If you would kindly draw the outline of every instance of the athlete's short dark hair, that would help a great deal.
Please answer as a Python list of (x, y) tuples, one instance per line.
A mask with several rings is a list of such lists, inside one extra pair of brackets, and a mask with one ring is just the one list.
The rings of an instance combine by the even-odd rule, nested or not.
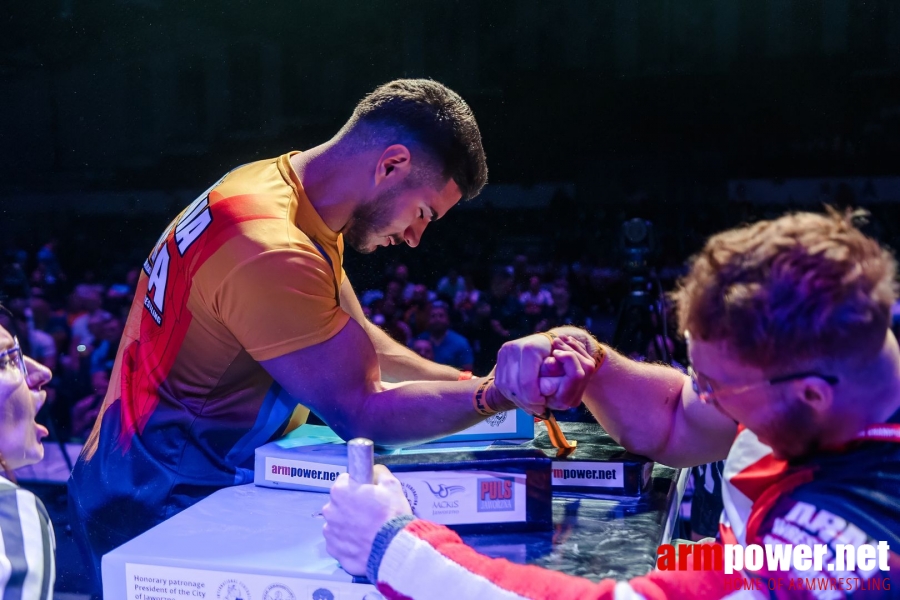
[(439, 164), (442, 181), (452, 178), (460, 189), (463, 199), (470, 199), (478, 194), (487, 181), (487, 167), (479, 128), (470, 107), (459, 95), (440, 83), (427, 79), (398, 79), (382, 85), (366, 96), (359, 102), (344, 130), (350, 132), (361, 124), (405, 133)]

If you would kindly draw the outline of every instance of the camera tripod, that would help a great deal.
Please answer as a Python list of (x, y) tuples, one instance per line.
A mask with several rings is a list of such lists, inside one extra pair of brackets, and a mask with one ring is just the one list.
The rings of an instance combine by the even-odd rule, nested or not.
[(658, 280), (649, 274), (634, 274), (629, 277), (629, 289), (620, 304), (611, 345), (618, 351), (630, 357), (645, 357), (651, 344), (655, 347), (657, 356), (665, 363), (670, 364), (672, 359), (667, 343), (667, 330), (665, 300)]

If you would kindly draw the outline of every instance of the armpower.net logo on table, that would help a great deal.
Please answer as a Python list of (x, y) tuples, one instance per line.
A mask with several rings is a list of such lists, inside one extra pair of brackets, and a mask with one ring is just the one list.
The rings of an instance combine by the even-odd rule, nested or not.
[(335, 481), (342, 471), (333, 471), (316, 469), (292, 467), (272, 464), (270, 472), (274, 475), (279, 475), (286, 476), (300, 480), (328, 481), (331, 482)]
[(552, 468), (552, 474), (555, 479), (576, 481), (581, 480), (616, 480), (616, 471), (612, 469), (574, 469)]

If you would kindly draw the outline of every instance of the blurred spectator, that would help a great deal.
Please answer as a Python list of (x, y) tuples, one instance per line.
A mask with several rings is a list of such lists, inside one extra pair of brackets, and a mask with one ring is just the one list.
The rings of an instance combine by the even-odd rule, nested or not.
[(427, 338), (425, 339), (418, 339), (413, 341), (412, 346), (412, 350), (424, 358), (431, 361), (435, 360), (433, 343)]
[(585, 271), (585, 279), (577, 297), (573, 292), (571, 302), (589, 311), (586, 323), (590, 324), (589, 330), (602, 342), (611, 343), (615, 334), (618, 318), (618, 300), (622, 292), (616, 292), (617, 286), (621, 289), (623, 285), (621, 274), (613, 269), (607, 268), (594, 267)]
[(464, 313), (463, 330), (471, 342), (474, 354), (474, 372), (480, 375), (485, 374), (492, 368), (496, 359), (496, 355), (503, 343), (516, 337), (520, 337), (523, 331), (523, 311), (513, 287), (514, 277), (512, 267), (500, 267), (495, 270), (491, 280), (490, 293), (480, 297), (474, 310)]
[(26, 297), (29, 286), (28, 278), (26, 274), (28, 255), (26, 251), (16, 248), (10, 248), (6, 250), (2, 266), (2, 276), (0, 276), (0, 287), (8, 297)]
[(31, 278), (32, 283), (41, 287), (52, 288), (61, 283), (64, 279), (56, 254), (56, 247), (58, 242), (55, 240), (50, 240), (38, 251), (36, 256), (37, 262), (37, 267)]
[(434, 361), (441, 364), (449, 365), (462, 370), (472, 371), (473, 367), (473, 351), (467, 339), (458, 333), (450, 329), (450, 318), (448, 306), (442, 302), (434, 302), (431, 307), (428, 325), (428, 332), (420, 335), (417, 340), (429, 340), (433, 347)]
[(550, 292), (542, 287), (541, 280), (539, 276), (530, 276), (527, 290), (520, 294), (519, 299), (520, 303), (526, 307), (530, 304), (536, 306), (539, 310), (553, 305), (553, 299)]
[(538, 324), (537, 331), (544, 331), (548, 329), (565, 325), (571, 325), (583, 327), (590, 329), (590, 324), (584, 312), (579, 307), (571, 305), (569, 287), (565, 280), (556, 280), (551, 289), (551, 293), (553, 300), (553, 306), (549, 309), (547, 318), (542, 321)]
[(665, 337), (661, 334), (656, 334), (648, 344), (645, 354), (645, 360), (648, 362), (659, 362), (668, 364), (671, 361), (676, 349), (674, 341), (669, 337)]
[(474, 356), (473, 374), (485, 375), (493, 368), (496, 358), (496, 354), (502, 342), (498, 345), (497, 335), (491, 323), (491, 306), (485, 301), (481, 301), (475, 306), (464, 323), (464, 333), (471, 343)]
[(408, 268), (405, 264), (399, 263), (393, 268), (392, 279), (399, 284), (402, 299), (407, 302), (411, 300), (417, 286), (409, 280), (409, 273)]
[(513, 284), (517, 290), (525, 289), (530, 273), (528, 256), (523, 254), (519, 254), (514, 257), (512, 268), (514, 280)]
[(467, 276), (463, 278), (464, 285), (463, 289), (457, 291), (453, 299), (453, 305), (455, 309), (464, 315), (464, 318), (474, 311), (482, 295), (481, 291), (476, 289), (472, 281), (471, 277)]
[(384, 300), (385, 296), (384, 292), (380, 290), (367, 290), (359, 296), (360, 302), (363, 307), (368, 307), (374, 303), (374, 302)]
[(73, 347), (84, 346), (90, 348), (93, 344), (93, 336), (90, 332), (88, 325), (91, 316), (102, 307), (102, 292), (96, 285), (86, 284), (79, 284), (75, 289), (70, 297), (69, 309), (70, 327)]
[(429, 291), (425, 285), (416, 285), (409, 301), (409, 307), (406, 312), (404, 319), (412, 331), (412, 336), (417, 337), (427, 330), (430, 314)]
[(400, 283), (394, 280), (389, 280), (386, 285), (384, 293), (382, 297), (385, 299), (390, 299), (394, 301), (397, 306), (405, 306), (406, 302), (403, 298), (403, 289)]
[(128, 285), (123, 283), (111, 285), (107, 290), (104, 298), (103, 305), (104, 309), (120, 320), (126, 321), (134, 295), (134, 289)]
[(514, 293), (514, 272), (512, 267), (501, 267), (495, 271), (491, 281), (490, 296), (486, 299), (491, 308), (491, 327), (498, 339), (497, 350), (505, 341), (522, 336), (522, 317), (523, 313), (522, 306)]
[(90, 356), (90, 371), (93, 384), (93, 374), (99, 371), (112, 371), (123, 329), (123, 321), (119, 318), (106, 311), (98, 311), (91, 317), (90, 325), (96, 344)]
[(52, 336), (36, 327), (33, 320), (29, 320), (30, 302), (21, 298), (11, 300), (7, 304), (7, 312), (0, 311), (0, 324), (7, 330), (18, 336), (20, 344), (24, 353), (50, 369), (55, 371), (57, 363), (57, 354), (55, 342)]
[(438, 281), (436, 290), (438, 297), (447, 302), (455, 303), (458, 293), (466, 291), (466, 280), (459, 274), (455, 268), (451, 268), (447, 274)]
[(523, 328), (528, 332), (533, 332), (540, 331), (539, 326), (552, 306), (553, 304), (551, 293), (541, 287), (541, 279), (537, 276), (530, 276), (528, 289), (519, 296), (520, 303), (523, 305)]
[(394, 300), (390, 298), (385, 298), (381, 305), (380, 313), (383, 317), (383, 322), (378, 325), (391, 337), (403, 345), (408, 346), (412, 340), (413, 336), (410, 327), (401, 318), (400, 312), (396, 305)]
[(49, 333), (50, 322), (54, 315), (51, 305), (45, 295), (43, 288), (37, 287), (32, 287), (29, 302), (32, 312), (33, 323), (36, 328)]
[(101, 370), (92, 373), (91, 379), (93, 390), (91, 394), (79, 400), (73, 407), (71, 417), (71, 436), (81, 441), (85, 440), (89, 434), (95, 422), (109, 385), (109, 372)]

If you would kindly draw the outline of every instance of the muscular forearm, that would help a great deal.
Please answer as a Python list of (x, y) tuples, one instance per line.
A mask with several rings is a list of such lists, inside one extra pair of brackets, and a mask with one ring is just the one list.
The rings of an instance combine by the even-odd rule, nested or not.
[[(353, 415), (343, 415), (343, 418), (330, 420), (329, 423), (336, 432), (346, 439), (354, 437), (366, 437), (383, 446), (405, 446), (422, 443), (450, 434), (474, 425), (484, 419), (473, 407), (473, 395), (483, 380), (468, 381), (383, 383), (366, 395)], [(503, 411), (515, 409), (515, 405), (504, 398), (492, 385), (485, 390), (485, 398), (488, 406), (494, 410)]]
[[(651, 457), (659, 456), (665, 446), (674, 423), (674, 414), (684, 380), (683, 375), (668, 367), (632, 361), (603, 345), (603, 364), (591, 379), (582, 401), (612, 437), (630, 451)], [(581, 341), (592, 354), (597, 355), (601, 345), (585, 330), (573, 327), (561, 327), (553, 330), (556, 335), (569, 335)]]
[(390, 382), (411, 381), (456, 381), (459, 376), (459, 371), (452, 367), (435, 363), (427, 360), (390, 338), (387, 334), (372, 323), (366, 323), (366, 331), (375, 348), (383, 380)]
[[(582, 399), (585, 405), (615, 440), (628, 450), (673, 466), (687, 466), (724, 459), (735, 432), (735, 425), (712, 407), (700, 404), (692, 393), (688, 376), (669, 366), (633, 361), (603, 345), (604, 362), (592, 377)], [(593, 354), (600, 344), (585, 331), (571, 326), (553, 330), (558, 335), (570, 335), (582, 341)]]
[(583, 399), (586, 406), (612, 437), (630, 451), (659, 460), (667, 444), (675, 423), (675, 414), (681, 398), (684, 376), (670, 367), (633, 361), (608, 348), (604, 348), (605, 354), (604, 363), (591, 379)]

